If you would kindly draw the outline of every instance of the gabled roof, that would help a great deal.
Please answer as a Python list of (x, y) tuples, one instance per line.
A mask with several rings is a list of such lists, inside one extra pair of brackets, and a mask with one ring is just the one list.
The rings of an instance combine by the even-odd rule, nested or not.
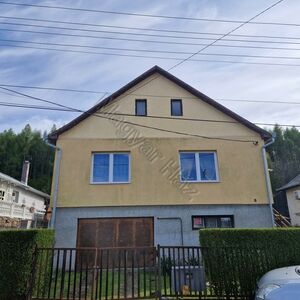
[(298, 175), (285, 185), (283, 186), (276, 190), (279, 191), (288, 190), (288, 189), (298, 186), (300, 186), (300, 174)]
[(2, 181), (11, 183), (12, 184), (25, 190), (29, 191), (46, 199), (50, 199), (50, 197), (49, 195), (31, 187), (14, 178), (9, 176), (5, 174), (0, 172), (0, 182)]
[(139, 76), (124, 86), (102, 101), (98, 104), (94, 106), (67, 124), (50, 134), (48, 137), (51, 142), (56, 142), (59, 135), (70, 129), (106, 105), (111, 102), (118, 97), (153, 74), (157, 73), (165, 77), (174, 83), (178, 85), (196, 97), (217, 109), (244, 125), (250, 129), (260, 134), (262, 139), (266, 140), (271, 138), (271, 134), (240, 116), (219, 103), (197, 90), (178, 78), (163, 69), (158, 66), (155, 66), (150, 69)]

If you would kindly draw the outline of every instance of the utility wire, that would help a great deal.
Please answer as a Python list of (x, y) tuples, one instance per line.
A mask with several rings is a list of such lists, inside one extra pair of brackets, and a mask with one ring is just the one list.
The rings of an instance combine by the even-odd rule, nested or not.
[[(169, 57), (153, 56), (139, 55), (129, 54), (113, 53), (97, 52), (77, 50), (65, 49), (51, 48), (31, 46), (12, 45), (8, 44), (0, 44), (0, 47), (9, 47), (20, 48), (40, 50), (48, 51), (52, 51), (68, 53), (94, 54), (97, 55), (106, 55), (122, 57), (142, 58), (149, 59), (154, 59), (182, 61), (182, 59), (178, 57)], [(222, 60), (202, 59), (189, 59), (189, 61), (202, 62), (219, 63), (242, 64), (254, 65), (275, 66), (296, 67), (300, 67), (300, 64), (282, 63), (257, 62), (245, 61)]]
[[(206, 46), (209, 44), (200, 43), (186, 42), (166, 41), (160, 40), (138, 39), (125, 38), (119, 37), (105, 36), (85, 35), (71, 34), (65, 33), (40, 31), (28, 30), (12, 29), (4, 28), (0, 28), (0, 31), (19, 32), (25, 33), (29, 33), (45, 35), (61, 36), (78, 37), (82, 38), (103, 39), (114, 40), (134, 42), (142, 42), (156, 44), (167, 44), (174, 45), (197, 46)], [(276, 47), (272, 47), (252, 45), (244, 45), (222, 44), (214, 44), (210, 47), (218, 47), (241, 48), (257, 49), (280, 50), (291, 50), (299, 51), (300, 49), (298, 48)]]
[[(175, 30), (159, 28), (150, 28), (136, 27), (122, 26), (103, 24), (87, 23), (79, 22), (75, 22), (56, 20), (43, 19), (33, 18), (18, 17), (4, 16), (0, 16), (0, 18), (7, 19), (22, 20), (38, 22), (42, 22), (59, 24), (63, 24), (83, 26), (88, 26), (110, 28), (122, 29), (129, 30), (148, 31), (153, 32), (159, 32), (176, 33), (183, 34), (204, 35), (208, 35), (219, 36), (224, 35), (224, 33), (208, 32), (191, 31)], [(292, 39), (299, 40), (300, 37), (281, 36), (265, 35), (230, 34), (230, 36), (235, 37), (259, 38), (280, 39)]]
[(215, 44), (219, 41), (223, 40), (226, 36), (228, 36), (232, 33), (236, 31), (247, 24), (263, 14), (276, 6), (284, 1), (285, 0), (281, 0), (277, 1), (248, 20), (239, 25), (220, 37), (215, 40), (211, 43), (205, 46), (198, 51), (184, 59), (180, 62), (176, 63), (175, 65), (168, 69), (168, 71), (172, 70), (177, 67), (186, 62), (192, 58), (197, 55), (201, 52), (207, 49)]
[[(124, 12), (119, 11), (97, 10), (93, 9), (79, 8), (60, 6), (41, 5), (35, 4), (0, 1), (0, 4), (12, 5), (17, 6), (22, 6), (42, 8), (50, 9), (65, 10), (75, 11), (88, 12), (99, 13), (110, 14), (125, 15), (141, 17), (155, 18), (170, 19), (180, 20), (201, 21), (213, 22), (230, 23), (243, 23), (246, 21), (238, 20), (215, 19), (203, 18), (199, 18), (179, 16), (164, 15), (144, 14), (140, 13)], [(267, 25), (293, 26), (300, 26), (300, 24), (289, 23), (275, 22), (264, 22), (252, 21), (248, 24)]]
[(0, 86), (5, 87), (12, 87), (28, 89), (48, 90), (57, 91), (67, 92), (82, 93), (102, 94), (107, 93), (107, 92), (100, 91), (86, 90), (73, 89), (63, 88), (53, 87), (35, 86), (21, 85), (3, 84), (0, 83)]
[[(48, 90), (53, 91), (79, 93), (101, 94), (105, 95), (110, 94), (113, 92), (105, 91), (84, 90), (78, 89), (72, 89), (53, 87), (38, 86), (20, 85), (4, 84), (0, 83), (1, 88), (2, 87), (11, 87), (25, 89), (26, 89)], [(257, 103), (279, 104), (296, 105), (300, 105), (300, 99), (298, 103), (297, 100), (283, 101), (271, 100), (267, 100), (261, 99), (263, 100), (245, 99), (237, 99), (221, 98), (217, 98), (215, 99), (219, 101), (230, 102), (234, 102)], [(175, 99), (180, 98), (182, 98), (177, 95), (165, 95), (145, 94), (131, 93), (131, 95), (136, 96), (148, 97), (161, 98)], [(196, 99), (196, 97), (194, 96), (184, 96), (184, 98), (191, 99)], [(12, 94), (6, 93), (8, 94), (12, 96)]]
[[(0, 106), (10, 107), (17, 108), (23, 108), (34, 109), (51, 111), (72, 112), (78, 113), (78, 109), (71, 109), (54, 107), (44, 106), (30, 105), (23, 103), (1, 102), (0, 101)], [(221, 123), (238, 124), (238, 122), (236, 121), (227, 121), (207, 119), (185, 118), (176, 118), (160, 116), (154, 116), (149, 115), (141, 117), (144, 118), (168, 119), (176, 121), (183, 121), (181, 120), (187, 121), (208, 122), (217, 123)], [(287, 124), (271, 123), (252, 122), (253, 124), (265, 126), (274, 126), (276, 125), (284, 127), (291, 127), (300, 128), (300, 125)], [(105, 115), (124, 116), (135, 117), (139, 118), (140, 117), (132, 114), (112, 113), (107, 113), (103, 112), (101, 113), (96, 113), (99, 115)]]
[(51, 111), (51, 110), (55, 111), (68, 112), (76, 112), (78, 111), (73, 111), (69, 109), (58, 108), (54, 107), (40, 106), (34, 105), (30, 105), (22, 103), (4, 102), (0, 102), (0, 106), (10, 107), (17, 108), (23, 108), (34, 109), (47, 110)]
[(240, 139), (236, 139), (217, 137), (204, 136), (202, 135), (186, 133), (178, 131), (165, 129), (157, 127), (146, 125), (141, 124), (129, 121), (122, 120), (111, 117), (112, 114), (108, 116), (102, 115), (99, 113), (90, 113), (89, 110), (87, 111), (82, 110), (68, 106), (60, 104), (60, 103), (44, 99), (39, 97), (35, 97), (27, 94), (18, 92), (8, 88), (0, 87), (0, 89), (11, 92), (18, 94), (16, 95), (21, 95), (28, 98), (47, 103), (55, 105), (61, 108), (67, 109), (75, 112), (79, 112), (85, 114), (89, 116), (93, 116), (118, 122), (143, 128), (151, 129), (160, 131), (165, 132), (172, 133), (185, 136), (197, 137), (205, 139), (213, 140), (217, 140), (237, 142), (250, 143), (257, 144), (257, 141), (251, 140)]
[[(269, 6), (265, 9), (257, 14), (253, 17), (239, 25), (222, 36), (218, 38), (211, 43), (207, 45), (206, 45), (198, 51), (177, 63), (168, 69), (168, 71), (169, 71), (175, 68), (189, 60), (192, 60), (193, 57), (203, 51), (207, 49), (211, 46), (214, 46), (217, 42), (222, 40), (225, 37), (236, 31), (245, 25), (252, 21), (256, 18), (260, 16), (277, 5), (284, 1), (285, 0), (280, 0), (276, 2)], [(147, 85), (154, 80), (158, 78), (158, 75), (150, 79), (150, 81), (146, 81), (145, 83), (134, 90), (133, 91), (133, 92), (139, 88), (143, 87), (146, 85)]]
[[(4, 39), (0, 39), (0, 41), (5, 42), (21, 43), (39, 45), (44, 45), (68, 47), (74, 47), (92, 49), (98, 49), (118, 51), (139, 52), (153, 53), (174, 54), (193, 54), (193, 52), (179, 51), (157, 50), (130, 48), (107, 47), (90, 45), (74, 44), (59, 43), (41, 42), (35, 42), (26, 40)], [(217, 53), (199, 53), (199, 55), (206, 56), (216, 56), (239, 57), (256, 58), (279, 59), (286, 59), (291, 60), (295, 59), (299, 61), (300, 57), (282, 56), (275, 56), (259, 55), (239, 54)], [(106, 54), (109, 55), (109, 53)]]
[[(169, 38), (176, 39), (209, 40), (215, 40), (215, 38), (209, 37), (201, 37), (183, 36), (165, 35), (155, 34), (139, 33), (127, 32), (115, 31), (99, 30), (79, 28), (73, 28), (54, 26), (42, 25), (30, 24), (18, 23), (6, 22), (2, 22), (0, 25), (8, 25), (19, 26), (39, 28), (56, 29), (61, 30), (78, 31), (89, 32), (111, 34), (125, 35), (142, 36), (148, 37)], [(223, 38), (222, 41), (238, 42), (255, 43), (284, 44), (299, 45), (300, 42), (277, 41), (269, 40), (271, 41), (255, 40), (241, 39), (227, 38)], [(0, 30), (5, 30), (5, 28)]]

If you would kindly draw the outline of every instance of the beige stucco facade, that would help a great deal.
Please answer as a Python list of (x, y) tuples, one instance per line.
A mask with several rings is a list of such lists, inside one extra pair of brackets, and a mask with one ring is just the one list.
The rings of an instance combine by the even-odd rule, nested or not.
[[(98, 112), (99, 116), (91, 116), (60, 135), (56, 145), (62, 149), (62, 157), (60, 169), (58, 198), (57, 207), (127, 206), (160, 205), (225, 204), (267, 204), (268, 200), (261, 148), (264, 143), (260, 135), (208, 104), (198, 99), (187, 91), (165, 77), (156, 74), (143, 81)], [(91, 184), (91, 174), (92, 152), (117, 152), (120, 151), (131, 152), (131, 176), (130, 183), (122, 184)], [(179, 177), (179, 151), (213, 151), (217, 153), (219, 181), (207, 183), (181, 183)], [(170, 117), (170, 102), (171, 98), (182, 99), (183, 107), (183, 116), (164, 119), (118, 115), (114, 113), (129, 114), (135, 114), (135, 99), (147, 99), (147, 110), (149, 116)], [(183, 118), (222, 121), (218, 122), (183, 120), (177, 120)], [(238, 139), (244, 142), (229, 141), (221, 139)], [(167, 131), (174, 131), (192, 135), (188, 136)], [(147, 126), (163, 129), (163, 131), (147, 128)], [(211, 139), (197, 137), (193, 135), (205, 136)], [(102, 114), (103, 110), (114, 114)], [(142, 125), (136, 127), (132, 122)]]

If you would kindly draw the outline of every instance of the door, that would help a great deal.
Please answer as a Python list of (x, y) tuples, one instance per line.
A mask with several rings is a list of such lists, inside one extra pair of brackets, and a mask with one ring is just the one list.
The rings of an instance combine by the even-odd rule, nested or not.
[(77, 243), (77, 247), (81, 248), (90, 247), (96, 248), (135, 247), (151, 247), (154, 245), (153, 224), (153, 217), (135, 217), (133, 218), (108, 218), (86, 219), (79, 219), (78, 222)]
[(123, 266), (135, 264), (140, 265), (144, 263), (148, 266), (155, 264), (155, 258), (153, 228), (153, 218), (149, 217), (145, 218), (109, 218), (87, 219), (79, 219), (78, 224), (77, 243), (78, 253), (80, 253), (78, 263), (93, 265), (100, 265), (113, 266), (116, 264)]

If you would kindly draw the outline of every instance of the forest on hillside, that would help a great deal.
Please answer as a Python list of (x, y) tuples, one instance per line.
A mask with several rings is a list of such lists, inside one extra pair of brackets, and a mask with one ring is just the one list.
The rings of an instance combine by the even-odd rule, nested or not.
[(45, 142), (48, 132), (41, 133), (40, 131), (32, 130), (30, 125), (26, 125), (20, 133), (15, 133), (12, 129), (6, 130), (0, 134), (0, 172), (4, 173), (18, 180), (21, 179), (23, 161), (27, 159), (31, 163), (30, 167), (28, 184), (33, 187), (46, 193), (50, 193), (54, 159), (54, 149), (48, 146)]
[[(26, 125), (20, 133), (16, 133), (11, 129), (3, 131), (0, 135), (0, 172), (4, 173), (19, 180), (21, 176), (22, 166), (24, 160), (29, 160), (31, 164), (29, 176), (29, 185), (46, 193), (50, 193), (54, 159), (54, 150), (45, 143), (48, 132), (41, 133), (40, 131), (30, 129), (30, 125)], [(295, 128), (290, 128), (284, 129), (276, 125), (270, 132), (276, 134), (275, 143), (268, 148), (268, 161), (269, 165), (273, 191), (285, 184), (290, 180), (300, 173), (300, 132)], [(55, 130), (55, 125), (52, 130)]]

